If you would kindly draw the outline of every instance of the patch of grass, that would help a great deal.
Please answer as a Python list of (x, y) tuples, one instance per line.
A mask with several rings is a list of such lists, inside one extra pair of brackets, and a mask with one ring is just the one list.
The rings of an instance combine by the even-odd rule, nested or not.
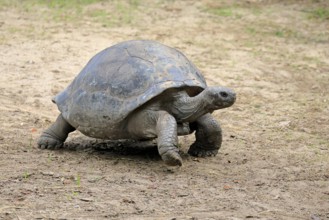
[(133, 19), (132, 12), (137, 6), (136, 4), (128, 5), (126, 5), (119, 1), (116, 6), (117, 12), (118, 10), (119, 18), (120, 20), (124, 22), (122, 23), (129, 24), (131, 23)]
[[(21, 36), (25, 36), (29, 38), (34, 38), (37, 36), (38, 39), (50, 39), (53, 37), (52, 36), (48, 29), (38, 28), (35, 24), (31, 23), (23, 25), (7, 23), (5, 28), (3, 29), (3, 33), (0, 37), (0, 44), (3, 44), (7, 42), (13, 37)], [(30, 147), (32, 143), (33, 144), (34, 139), (33, 138), (32, 131), (29, 135)]]
[(209, 8), (208, 11), (218, 16), (227, 17), (233, 16), (234, 14), (232, 8), (228, 7), (224, 7), (222, 8)]
[(75, 179), (76, 184), (79, 188), (81, 185), (81, 178), (79, 174), (78, 174), (76, 178)]
[[(253, 38), (258, 37), (264, 37), (275, 36), (280, 38), (295, 39), (301, 40), (303, 37), (300, 32), (298, 32), (294, 30), (289, 27), (282, 26), (277, 24), (273, 22), (260, 22), (260, 23), (249, 26), (245, 28), (245, 32), (251, 35)], [(267, 28), (262, 28), (262, 27), (266, 27)]]
[(240, 16), (237, 12), (237, 8), (242, 8), (237, 4), (239, 3), (226, 3), (221, 1), (215, 0), (212, 1), (209, 1), (204, 4), (204, 8), (203, 9), (204, 11), (220, 17), (235, 17), (233, 18)]
[(79, 191), (72, 191), (73, 198), (74, 197), (75, 197), (79, 195)]
[(284, 37), (284, 32), (282, 30), (278, 30), (274, 32), (275, 36), (280, 37)]
[(49, 163), (53, 161), (53, 155), (52, 154), (48, 154), (47, 160), (48, 162)]
[(96, 10), (92, 10), (87, 14), (95, 21), (101, 23), (103, 27), (111, 27), (115, 25), (115, 22), (112, 17), (110, 13), (103, 9), (94, 9)]
[(104, 1), (105, 0), (47, 0), (49, 1), (41, 0), (37, 0), (35, 1), (39, 4), (44, 4), (51, 8), (65, 8), (70, 9), (75, 8), (79, 8), (82, 6)]
[(61, 10), (66, 9), (70, 9), (79, 10), (84, 6), (95, 3), (100, 2), (105, 0), (27, 0), (23, 1), (19, 0), (1, 0), (0, 3), (0, 8), (9, 8), (7, 7), (22, 9), (26, 11), (32, 11), (37, 7), (43, 6), (52, 9)]
[(97, 18), (106, 18), (108, 16), (108, 12), (104, 11), (106, 10), (100, 9), (95, 9), (97, 10), (93, 10), (88, 14), (92, 17)]
[(83, 17), (83, 8), (88, 5), (99, 2), (104, 0), (27, 0), (23, 1), (17, 0), (0, 0), (0, 8), (3, 9), (11, 8), (19, 10), (25, 12), (29, 13), (33, 13), (37, 16), (44, 19), (48, 19), (58, 21), (68, 21), (79, 20), (79, 18)]
[(302, 33), (297, 30), (291, 29), (291, 27), (286, 27), (276, 26), (278, 27), (273, 26), (272, 30), (269, 32), (265, 32), (265, 34), (269, 34), (273, 35), (277, 37), (294, 40), (299, 40), (297, 41), (303, 42), (316, 41), (317, 37), (317, 35), (312, 35), (308, 36)]
[[(115, 0), (110, 1), (102, 0), (28, 0), (24, 1), (16, 0), (0, 0), (0, 8), (3, 9), (12, 8), (29, 13), (33, 13), (41, 19), (45, 19), (50, 21), (72, 23), (80, 22), (84, 20), (92, 20), (100, 23), (104, 26), (116, 26), (130, 24), (136, 19), (136, 13), (137, 9), (140, 4), (140, 0), (127, 0), (123, 1)], [(89, 7), (90, 5), (94, 6)]]
[(71, 191), (71, 193), (66, 194), (67, 199), (70, 201), (72, 200), (79, 195), (79, 191)]
[(15, 7), (19, 6), (19, 2), (16, 0), (0, 0), (0, 9), (4, 9), (10, 7)]
[(312, 18), (324, 20), (329, 20), (329, 8), (320, 8), (316, 9), (310, 12), (310, 18)]
[(128, 24), (132, 24), (135, 18), (136, 19), (137, 17), (136, 12), (139, 4), (139, 0), (133, 0), (129, 1), (123, 1), (125, 2), (119, 1), (113, 2), (112, 6), (113, 8), (109, 10), (110, 9), (104, 10), (106, 9), (97, 9), (91, 10), (86, 13), (86, 15), (90, 17), (95, 21), (100, 23), (105, 27), (119, 26)]
[(82, 18), (86, 16), (86, 14), (84, 8), (87, 6), (95, 3), (104, 2), (104, 0), (47, 0), (49, 1), (41, 0), (33, 0), (39, 5), (47, 7), (51, 12), (52, 16), (55, 21), (68, 21), (73, 22), (78, 21)]
[(23, 174), (23, 178), (26, 179), (30, 177), (32, 175), (28, 172), (26, 170)]

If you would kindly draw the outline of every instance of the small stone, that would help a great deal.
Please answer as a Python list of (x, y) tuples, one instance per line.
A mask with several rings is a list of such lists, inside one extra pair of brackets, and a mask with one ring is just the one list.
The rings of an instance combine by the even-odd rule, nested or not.
[(102, 179), (104, 177), (96, 176), (94, 177), (92, 177), (87, 180), (88, 182), (93, 183), (94, 183)]
[(310, 129), (302, 127), (301, 129), (300, 127), (300, 131), (307, 133), (311, 133)]
[(224, 188), (226, 190), (232, 189), (233, 188), (229, 185), (224, 185), (223, 189)]
[(309, 217), (311, 217), (311, 220), (321, 220), (317, 215), (313, 214)]
[(80, 198), (81, 201), (88, 202), (93, 202), (94, 201), (93, 198)]
[(49, 171), (41, 171), (41, 174), (47, 176), (52, 176), (55, 174), (53, 172)]
[(64, 185), (68, 185), (72, 183), (72, 181), (68, 179), (62, 178), (61, 181)]
[(201, 161), (197, 158), (193, 158), (193, 161), (199, 162)]
[(278, 200), (280, 197), (281, 196), (277, 195), (273, 197), (274, 200)]
[(84, 210), (88, 211), (94, 211), (95, 209), (91, 207), (89, 207)]
[(179, 194), (178, 197), (185, 197), (189, 196), (189, 194)]

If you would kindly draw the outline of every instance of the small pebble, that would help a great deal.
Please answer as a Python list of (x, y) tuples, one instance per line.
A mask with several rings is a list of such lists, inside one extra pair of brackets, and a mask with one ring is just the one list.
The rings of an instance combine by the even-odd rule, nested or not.
[(55, 174), (53, 172), (49, 171), (41, 171), (41, 174), (47, 176), (52, 176)]
[(80, 198), (81, 201), (88, 202), (93, 202), (94, 201), (93, 198)]

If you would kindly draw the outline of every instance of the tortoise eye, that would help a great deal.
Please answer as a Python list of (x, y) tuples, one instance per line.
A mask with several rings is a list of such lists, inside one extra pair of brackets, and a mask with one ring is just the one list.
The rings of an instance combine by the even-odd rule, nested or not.
[(224, 98), (228, 97), (228, 96), (227, 92), (220, 92), (220, 95)]

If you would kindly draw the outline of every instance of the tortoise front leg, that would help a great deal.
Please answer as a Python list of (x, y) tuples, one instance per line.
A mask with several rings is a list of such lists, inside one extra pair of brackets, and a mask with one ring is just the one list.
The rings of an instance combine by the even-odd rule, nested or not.
[(177, 129), (177, 123), (175, 118), (167, 112), (162, 111), (158, 113), (157, 126), (156, 124), (157, 140), (158, 150), (160, 155), (166, 164), (172, 166), (182, 165), (182, 159), (180, 155), (179, 154), (178, 144)]
[(219, 123), (214, 119), (212, 115), (208, 113), (204, 115), (199, 118), (194, 122), (190, 125), (192, 130), (196, 130), (195, 137), (196, 137), (196, 141), (191, 145), (189, 150), (188, 152), (190, 155), (200, 157), (213, 156), (217, 155), (218, 151), (221, 146), (222, 140), (222, 132)]
[[(141, 110), (142, 111), (135, 112), (135, 114), (128, 119), (127, 128), (128, 132), (132, 138), (137, 139), (150, 139), (157, 138), (157, 145), (159, 154), (163, 160), (167, 165), (173, 166), (182, 165), (182, 159), (179, 154), (178, 144), (177, 129), (177, 122), (174, 117), (165, 111)], [(183, 132), (188, 132), (183, 129), (182, 128)]]
[(39, 148), (44, 149), (53, 149), (57, 148), (62, 147), (64, 142), (68, 136), (69, 133), (75, 130), (75, 128), (70, 125), (62, 116), (62, 114), (60, 114), (55, 122), (47, 129), (42, 133), (39, 139), (37, 145), (38, 143)]

